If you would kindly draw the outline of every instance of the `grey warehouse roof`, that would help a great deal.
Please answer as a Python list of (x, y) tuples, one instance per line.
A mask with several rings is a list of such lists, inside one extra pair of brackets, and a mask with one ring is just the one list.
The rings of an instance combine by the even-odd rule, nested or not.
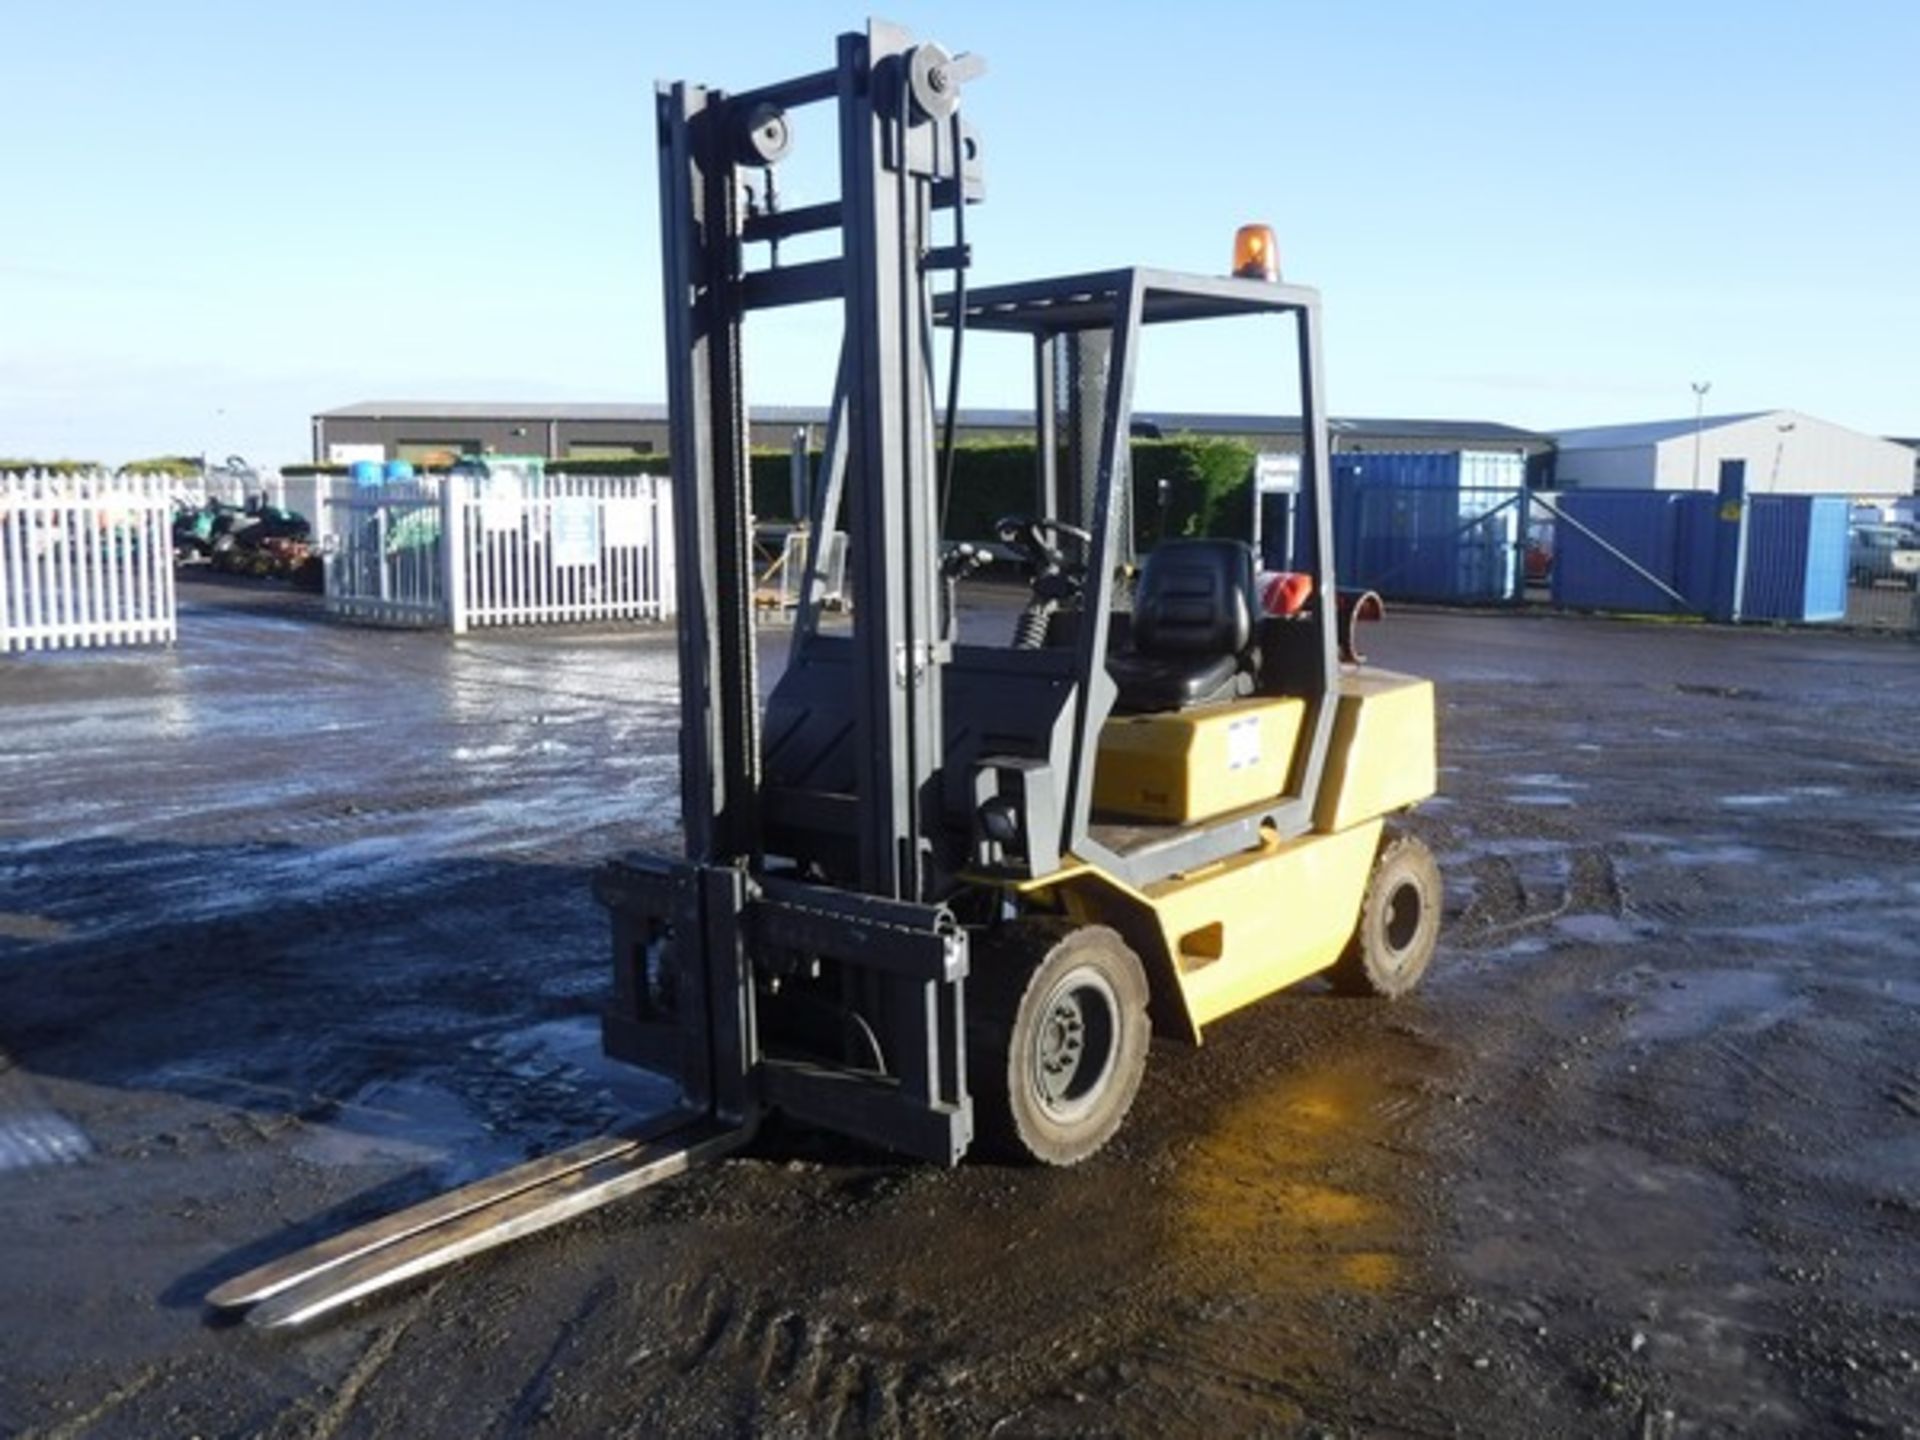
[(317, 412), (316, 418), (401, 419), (496, 419), (529, 420), (562, 419), (628, 421), (664, 421), (667, 417), (666, 405), (654, 404), (557, 402), (547, 405), (513, 402), (375, 400), (359, 402)]
[(1758, 418), (1771, 412), (1748, 412), (1743, 413), (1668, 420), (1619, 425), (1579, 428), (1555, 432), (1553, 436), (1560, 450), (1628, 448), (1652, 445), (1677, 437), (1691, 435), (1697, 426), (1704, 431)]

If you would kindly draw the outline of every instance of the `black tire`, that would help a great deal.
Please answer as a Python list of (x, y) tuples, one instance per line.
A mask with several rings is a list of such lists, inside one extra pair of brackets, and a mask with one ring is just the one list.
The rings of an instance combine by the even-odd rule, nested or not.
[(1410, 992), (1426, 973), (1436, 947), (1440, 923), (1443, 889), (1439, 868), (1426, 844), (1411, 836), (1389, 837), (1380, 849), (1367, 882), (1355, 935), (1328, 974), (1335, 989), (1345, 994), (1397, 999)]
[(975, 1105), (976, 1143), (983, 1152), (1004, 1159), (1068, 1167), (1092, 1156), (1118, 1132), (1140, 1087), (1149, 1048), (1148, 982), (1140, 960), (1115, 931), (1103, 926), (1074, 927), (1064, 922), (1022, 921), (997, 928), (977, 944), (968, 989), (969, 1085)]

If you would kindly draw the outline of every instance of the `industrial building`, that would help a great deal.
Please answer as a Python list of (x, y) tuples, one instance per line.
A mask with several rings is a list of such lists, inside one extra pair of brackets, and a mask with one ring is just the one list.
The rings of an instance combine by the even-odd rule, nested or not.
[(1560, 431), (1555, 436), (1554, 485), (1561, 490), (1633, 489), (1671, 491), (1715, 490), (1723, 461), (1743, 461), (1748, 492), (1754, 494), (1843, 495), (1857, 498), (1906, 496), (1914, 491), (1915, 453), (1901, 443), (1861, 433), (1791, 409)]
[[(669, 445), (665, 404), (533, 404), (470, 402), (365, 401), (321, 412), (312, 417), (312, 459), (317, 463), (399, 459), (416, 461), (461, 454), (542, 454), (550, 458), (627, 457), (666, 453)], [(1430, 451), (1499, 450), (1537, 456), (1551, 451), (1551, 439), (1536, 432), (1485, 421), (1337, 418), (1328, 422), (1337, 451)], [(1190, 434), (1243, 440), (1262, 450), (1291, 452), (1299, 448), (1300, 424), (1298, 417), (1141, 411), (1135, 414), (1134, 433), (1152, 436)], [(797, 429), (811, 428), (817, 445), (828, 419), (825, 406), (755, 406), (749, 414), (753, 444), (786, 447)], [(1032, 432), (1032, 412), (1012, 409), (961, 409), (955, 428), (962, 440), (1028, 439)]]

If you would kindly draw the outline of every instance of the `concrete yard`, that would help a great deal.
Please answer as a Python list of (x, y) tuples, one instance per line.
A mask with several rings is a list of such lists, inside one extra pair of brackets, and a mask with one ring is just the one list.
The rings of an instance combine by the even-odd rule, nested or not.
[(587, 876), (618, 850), (676, 843), (676, 710), (670, 631), (448, 636), (352, 630), (237, 587), (187, 586), (177, 649), (19, 658), (0, 666), (0, 1435), (1323, 1434), (1920, 1434), (1920, 647), (1903, 638), (1443, 613), (1401, 613), (1367, 637), (1375, 661), (1440, 683), (1443, 792), (1413, 822), (1440, 853), (1451, 893), (1441, 953), (1426, 989), (1396, 1006), (1334, 998), (1313, 983), (1220, 1024), (1200, 1051), (1157, 1043), (1135, 1114), (1114, 1146), (1078, 1170), (929, 1169), (783, 1127), (734, 1160), (289, 1335), (210, 1323), (199, 1300), (214, 1283), (330, 1231), (666, 1102), (662, 1082), (599, 1061), (595, 1020), (608, 944)]

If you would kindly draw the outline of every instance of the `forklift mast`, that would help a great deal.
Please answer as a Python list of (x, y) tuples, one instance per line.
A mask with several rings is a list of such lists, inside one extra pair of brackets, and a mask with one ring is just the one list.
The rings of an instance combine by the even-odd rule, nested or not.
[[(853, 740), (858, 759), (858, 890), (901, 901), (924, 899), (929, 845), (922, 811), (942, 758), (940, 583), (931, 363), (931, 271), (965, 267), (965, 251), (933, 247), (934, 213), (979, 196), (978, 144), (958, 115), (963, 83), (981, 67), (876, 20), (865, 33), (839, 36), (834, 68), (737, 94), (680, 82), (661, 87), (658, 104), (668, 389), (675, 477), (682, 702), (681, 761), (687, 857), (698, 864), (751, 863), (762, 851), (760, 739), (750, 550), (753, 527), (741, 329), (749, 311), (838, 298), (844, 309), (843, 348), (820, 519), (831, 526), (844, 475), (851, 466), (849, 564), (860, 590), (850, 691), (859, 697)], [(838, 116), (839, 198), (784, 212), (771, 207), (771, 176), (793, 139), (787, 112), (831, 104)], [(749, 271), (746, 247), (823, 231), (841, 234), (839, 257)], [(745, 181), (757, 171), (768, 179), (750, 206)]]
[[(723, 1123), (750, 1127), (769, 1108), (951, 1164), (971, 1142), (963, 1032), (967, 932), (933, 893), (929, 804), (943, 766), (941, 599), (934, 439), (932, 274), (965, 267), (964, 247), (934, 245), (935, 216), (980, 196), (977, 141), (959, 114), (962, 86), (983, 67), (878, 21), (838, 39), (832, 67), (737, 94), (677, 81), (657, 93), (665, 324), (677, 552), (684, 860), (636, 854), (608, 867), (595, 884), (614, 921), (614, 997), (603, 1022), (607, 1053), (676, 1076), (691, 1107)], [(825, 536), (845, 506), (858, 604), (851, 637), (815, 635), (821, 545), (812, 546), (794, 649), (833, 648), (843, 750), (857, 765), (827, 796), (768, 795), (763, 734), (750, 561), (753, 522), (742, 327), (753, 311), (835, 300), (844, 311), (838, 377), (811, 534)], [(792, 115), (831, 109), (837, 122), (838, 196), (782, 210), (772, 175), (795, 139)], [(792, 846), (769, 863), (768, 836), (794, 807), (833, 830), (831, 878)], [(781, 242), (838, 234), (839, 254), (781, 266)], [(769, 263), (750, 268), (749, 248), (765, 245)]]

